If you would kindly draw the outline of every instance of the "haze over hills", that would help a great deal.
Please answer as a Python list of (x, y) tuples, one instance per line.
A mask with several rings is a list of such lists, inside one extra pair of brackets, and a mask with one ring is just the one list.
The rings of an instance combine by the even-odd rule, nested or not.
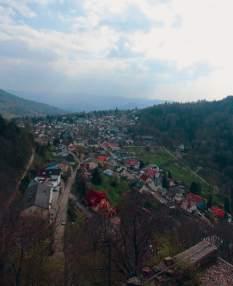
[(154, 100), (138, 98), (127, 98), (118, 96), (112, 97), (102, 96), (104, 97), (99, 97), (94, 100), (91, 98), (85, 97), (81, 99), (79, 97), (76, 101), (76, 104), (69, 103), (69, 102), (65, 104), (65, 108), (70, 111), (76, 112), (85, 111), (92, 111), (97, 110), (95, 111), (104, 110), (112, 110), (117, 108), (121, 110), (127, 110), (137, 108), (143, 108), (159, 104), (165, 102), (161, 100)]
[(25, 98), (36, 100), (38, 98), (43, 102), (50, 105), (54, 106), (54, 101), (56, 101), (56, 106), (69, 112), (86, 112), (104, 110), (112, 110), (117, 108), (121, 110), (125, 110), (137, 108), (143, 108), (158, 104), (166, 102), (164, 100), (155, 99), (151, 99), (140, 97), (132, 97), (109, 95), (98, 95), (96, 96), (88, 94), (72, 93), (68, 93), (65, 95), (57, 93), (57, 94), (52, 93), (48, 94), (44, 93), (43, 94), (35, 92), (14, 91), (13, 93), (15, 93)]
[(0, 113), (3, 117), (8, 118), (18, 117), (25, 116), (43, 116), (51, 114), (52, 115), (64, 113), (64, 111), (52, 106), (34, 101), (22, 98), (12, 94), (0, 89)]

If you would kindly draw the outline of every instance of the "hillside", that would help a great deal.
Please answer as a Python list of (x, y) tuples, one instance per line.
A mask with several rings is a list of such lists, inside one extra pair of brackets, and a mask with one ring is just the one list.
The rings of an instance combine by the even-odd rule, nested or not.
[(198, 169), (199, 174), (203, 176), (226, 191), (229, 191), (232, 183), (233, 171), (232, 163), (233, 155), (232, 141), (233, 137), (233, 97), (230, 96), (220, 101), (216, 101), (212, 102), (202, 101), (195, 103), (189, 103), (181, 104), (177, 103), (160, 105), (147, 108), (139, 112), (139, 119), (136, 128), (136, 134), (145, 135), (152, 135), (157, 143), (164, 145), (175, 151), (180, 144), (184, 144), (185, 148), (183, 155), (183, 159), (187, 160), (194, 169)]
[(33, 101), (27, 100), (14, 95), (0, 89), (0, 113), (3, 117), (8, 118), (26, 116), (42, 116), (50, 114), (61, 114), (63, 111), (57, 108), (44, 104)]
[(31, 155), (32, 149), (32, 139), (30, 135), (24, 130), (17, 127), (13, 122), (9, 122), (5, 121), (1, 116), (0, 119), (0, 174), (0, 180), (1, 184), (0, 189), (0, 201), (1, 203), (10, 196), (9, 195), (15, 191), (16, 184), (18, 179), (22, 173)]

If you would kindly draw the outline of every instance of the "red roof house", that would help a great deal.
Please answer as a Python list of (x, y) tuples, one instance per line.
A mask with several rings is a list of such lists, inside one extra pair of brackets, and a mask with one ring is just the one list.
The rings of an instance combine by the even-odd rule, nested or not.
[(144, 175), (145, 173), (148, 177), (153, 178), (154, 178), (157, 172), (156, 169), (152, 168), (148, 168), (144, 169)]
[(101, 155), (97, 157), (97, 160), (98, 162), (102, 167), (105, 166), (106, 163), (108, 159), (108, 156), (104, 155)]
[(93, 191), (89, 191), (86, 196), (87, 201), (90, 207), (95, 207), (100, 204), (102, 200), (107, 200), (107, 198), (106, 193), (102, 192)]
[(126, 163), (127, 167), (132, 168), (139, 168), (140, 166), (140, 162), (138, 160), (134, 159), (130, 159), (126, 160)]
[(150, 178), (145, 174), (142, 174), (140, 177), (141, 180), (145, 182)]
[(94, 191), (93, 190), (88, 192), (86, 198), (88, 203), (91, 208), (97, 212), (101, 212), (106, 214), (108, 217), (112, 217), (116, 215), (116, 211), (113, 207), (112, 209), (110, 202), (109, 202), (106, 194), (107, 193)]
[(197, 207), (204, 199), (199, 195), (194, 194), (190, 192), (190, 193), (187, 194), (185, 200), (183, 200), (181, 207), (185, 209), (186, 210), (191, 211), (196, 209)]
[(104, 155), (101, 155), (97, 157), (97, 161), (104, 162), (106, 162), (108, 160), (108, 156)]
[(220, 218), (224, 218), (225, 217), (225, 213), (223, 209), (217, 207), (213, 207), (212, 206), (211, 211), (215, 217)]
[(187, 194), (186, 198), (189, 202), (193, 203), (198, 204), (203, 201), (203, 198), (201, 196), (190, 192), (190, 193)]
[(101, 145), (102, 148), (108, 148), (109, 147), (109, 143), (107, 142), (103, 142)]

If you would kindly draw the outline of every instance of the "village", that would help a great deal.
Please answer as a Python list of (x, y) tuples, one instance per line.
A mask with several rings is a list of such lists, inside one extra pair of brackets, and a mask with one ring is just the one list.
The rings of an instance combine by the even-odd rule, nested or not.
[[(162, 169), (156, 161), (148, 165), (138, 158), (134, 151), (134, 146), (140, 143), (143, 148), (151, 148), (150, 136), (132, 139), (128, 131), (135, 123), (137, 119), (132, 112), (128, 117), (124, 114), (96, 115), (82, 118), (63, 117), (52, 119), (42, 119), (33, 124), (33, 131), (37, 144), (46, 146), (49, 144), (53, 152), (53, 160), (39, 170), (29, 185), (25, 193), (23, 215), (38, 212), (42, 215), (47, 216), (51, 224), (56, 218), (61, 198), (68, 178), (74, 173), (84, 178), (86, 187), (85, 192), (85, 198), (81, 198), (87, 207), (95, 211), (102, 210), (111, 216), (117, 215), (114, 210), (124, 192), (132, 189), (141, 193), (150, 193), (156, 200), (170, 208), (180, 208), (210, 224), (209, 216), (213, 219), (225, 219), (231, 223), (231, 216), (220, 207), (212, 205), (200, 194), (190, 191), (190, 187), (175, 179), (169, 170)], [(93, 180), (93, 174), (98, 177)]]
[[(118, 206), (127, 192), (136, 192), (150, 196), (151, 203), (155, 202), (162, 205), (172, 211), (181, 210), (186, 216), (195, 218), (208, 226), (212, 226), (219, 221), (231, 222), (231, 215), (221, 206), (210, 202), (199, 190), (197, 182), (193, 181), (190, 185), (185, 181), (177, 179), (170, 170), (160, 166), (160, 157), (152, 157), (156, 153), (161, 153), (161, 147), (156, 144), (150, 136), (135, 136), (130, 133), (130, 129), (136, 124), (137, 118), (132, 110), (127, 116), (125, 113), (113, 112), (109, 114), (94, 114), (79, 116), (63, 116), (51, 118), (41, 118), (31, 123), (34, 139), (38, 147), (50, 151), (49, 159), (37, 170), (31, 179), (24, 193), (21, 217), (37, 215), (47, 220), (54, 230), (53, 257), (64, 257), (64, 240), (67, 223), (76, 224), (77, 216), (72, 214), (70, 207), (74, 205), (80, 215), (80, 213), (88, 219), (96, 214), (103, 216), (111, 222), (112, 226), (118, 227), (121, 223), (118, 213)], [(150, 276), (145, 269), (145, 278), (161, 278), (153, 271), (149, 269)], [(213, 251), (216, 257), (216, 248), (200, 244), (200, 247), (206, 247), (211, 250), (206, 254), (211, 256)], [(221, 267), (225, 267), (225, 262), (219, 261), (219, 270), (221, 276)], [(217, 237), (211, 237), (212, 242), (216, 243)], [(147, 156), (141, 157), (141, 153), (149, 155), (149, 161)], [(135, 283), (126, 285), (142, 285)], [(167, 269), (167, 264), (161, 267)], [(180, 145), (178, 149), (184, 149)], [(231, 266), (229, 272), (233, 272)], [(209, 279), (210, 273), (205, 279)], [(22, 128), (24, 123), (20, 122)]]

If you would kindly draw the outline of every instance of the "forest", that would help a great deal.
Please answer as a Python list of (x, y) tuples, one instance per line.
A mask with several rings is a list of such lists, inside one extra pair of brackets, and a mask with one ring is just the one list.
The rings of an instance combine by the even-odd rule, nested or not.
[(30, 157), (32, 150), (33, 140), (31, 135), (23, 129), (18, 128), (13, 121), (7, 121), (0, 117), (0, 180), (1, 184), (0, 188), (0, 192), (1, 202), (4, 202), (15, 189), (17, 181), (22, 173), (24, 168)]
[(136, 135), (152, 135), (156, 143), (163, 145), (174, 151), (181, 145), (185, 146), (182, 156), (193, 168), (199, 169), (199, 174), (206, 178), (214, 185), (216, 185), (226, 192), (230, 192), (232, 183), (233, 167), (232, 168), (233, 154), (232, 142), (233, 136), (233, 97), (230, 96), (220, 101), (212, 101), (214, 102), (201, 101), (194, 103), (168, 103), (151, 107), (138, 112), (138, 121), (134, 131)]

